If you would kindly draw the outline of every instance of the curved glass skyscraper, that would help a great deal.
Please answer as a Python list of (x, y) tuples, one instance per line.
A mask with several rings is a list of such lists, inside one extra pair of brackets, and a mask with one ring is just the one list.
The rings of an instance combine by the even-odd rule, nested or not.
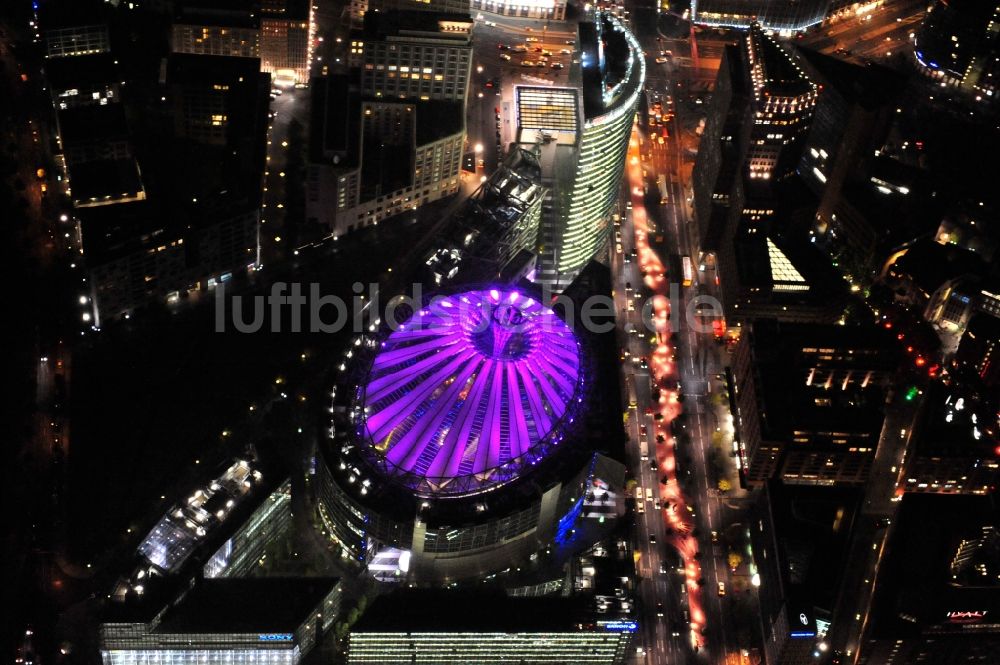
[(645, 78), (645, 60), (639, 43), (618, 19), (609, 15), (598, 14), (593, 21), (579, 24), (581, 60), (577, 71), (572, 72), (570, 80), (574, 87), (520, 86), (516, 89), (518, 140), (522, 147), (537, 153), (542, 169), (542, 182), (549, 188), (551, 200), (540, 226), (535, 281), (560, 288), (566, 286), (605, 244), (610, 226), (609, 218), (618, 197), (634, 116)]
[[(596, 54), (589, 51), (585, 42), (582, 61), (583, 74), (584, 122), (579, 144), (579, 152), (573, 186), (563, 214), (565, 224), (556, 263), (560, 275), (575, 274), (593, 257), (606, 240), (610, 225), (608, 219), (618, 195), (636, 109), (645, 78), (645, 60), (640, 46), (634, 36), (614, 17), (597, 22)], [(618, 81), (605, 91), (617, 75)], [(585, 31), (581, 25), (581, 38)]]

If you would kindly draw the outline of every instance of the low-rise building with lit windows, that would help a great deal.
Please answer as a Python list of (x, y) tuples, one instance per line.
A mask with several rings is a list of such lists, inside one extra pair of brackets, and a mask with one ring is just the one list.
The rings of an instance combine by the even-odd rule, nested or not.
[(486, 12), (504, 16), (553, 20), (561, 21), (565, 19), (567, 2), (563, 0), (471, 0), (471, 10), (478, 12)]
[(231, 3), (194, 3), (180, 6), (171, 30), (171, 51), (175, 53), (245, 57), (260, 57), (260, 18), (247, 6), (238, 6)]
[(586, 598), (564, 597), (512, 597), (498, 591), (400, 589), (375, 600), (350, 632), (347, 662), (351, 665), (369, 663), (383, 665), (434, 665), (478, 663), (568, 663), (618, 665), (625, 662), (633, 636), (639, 627), (636, 621), (597, 614)]
[(312, 51), (310, 42), (314, 27), (310, 0), (278, 0), (263, 3), (258, 12), (252, 3), (237, 4), (221, 1), (208, 0), (180, 7), (171, 29), (171, 52), (199, 55), (219, 55), (260, 58), (260, 71), (271, 74), (277, 82), (301, 84), (308, 82)]
[(314, 131), (311, 136), (310, 163), (308, 167), (306, 211), (308, 220), (327, 226), (336, 238), (456, 193), (459, 188), (462, 153), (465, 139), (464, 106), (463, 102), (363, 99), (346, 75), (315, 79), (313, 90)]
[(328, 227), (335, 237), (360, 229), (458, 192), (465, 135), (465, 104), (472, 59), (471, 34), (472, 22), (469, 16), (423, 12), (369, 13), (363, 30), (352, 32), (348, 61), (352, 73), (320, 77), (315, 84), (306, 207), (308, 220)]
[(361, 94), (381, 99), (434, 100), (464, 101), (471, 71), (472, 51), (471, 35), (473, 23), (468, 14), (445, 14), (412, 11), (395, 13), (375, 12), (367, 15), (363, 29), (351, 32), (348, 65), (359, 70), (361, 77)]
[(311, 41), (314, 35), (314, 23), (312, 15), (312, 2), (308, 0), (267, 0), (261, 3), (260, 30), (260, 54), (262, 71), (270, 73), (278, 83), (306, 84), (309, 80), (312, 55), (312, 46)]
[(36, 7), (44, 55), (48, 59), (98, 54), (110, 52), (110, 38), (108, 22), (108, 4), (98, 0), (50, 0), (42, 3), (36, 3)]
[(131, 608), (115, 608), (122, 610), (107, 617), (100, 627), (100, 651), (103, 665), (197, 665), (205, 663), (253, 663), (257, 665), (295, 665), (313, 649), (333, 623), (340, 606), (340, 582), (334, 578), (278, 578), (216, 579), (198, 581), (162, 606), (148, 609), (151, 614), (145, 619), (140, 612), (130, 616)]
[(829, 0), (800, 0), (796, 2), (776, 2), (772, 0), (693, 0), (691, 9), (692, 21), (702, 25), (739, 28), (747, 28), (757, 21), (766, 30), (786, 33), (802, 31), (823, 21), (828, 11)]

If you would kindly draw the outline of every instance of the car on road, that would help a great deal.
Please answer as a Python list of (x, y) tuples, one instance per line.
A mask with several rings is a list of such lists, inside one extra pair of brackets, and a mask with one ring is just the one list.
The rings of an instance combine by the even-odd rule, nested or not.
[(522, 44), (518, 44), (513, 47), (512, 50), (516, 52), (523, 53), (527, 52), (528, 50), (527, 46), (526, 46)]
[(655, 534), (649, 534), (649, 540), (650, 544), (656, 544), (656, 538)]
[(662, 57), (657, 57), (655, 60), (656, 64), (665, 64), (668, 62), (667, 58), (660, 56)]
[(531, 36), (530, 36), (525, 39), (526, 42), (536, 43), (541, 41), (539, 38)]
[(557, 70), (561, 70), (565, 67), (562, 63), (556, 62), (557, 63), (553, 63), (550, 65), (551, 69)]
[(501, 59), (505, 61), (509, 61), (511, 60), (511, 56), (509, 54), (503, 53), (500, 56)]
[(509, 50), (510, 50), (511, 46), (507, 44), (502, 43), (498, 43), (498, 49), (502, 51)]
[(528, 60), (524, 60), (519, 64), (523, 67), (527, 67), (532, 68), (536, 66), (536, 63), (532, 61)]
[(661, 602), (657, 602), (656, 605), (656, 612), (658, 617), (662, 617), (664, 616), (664, 612), (663, 605)]
[(725, 583), (723, 582), (719, 582), (718, 585), (718, 595), (721, 596), (725, 596), (726, 594), (726, 590)]
[(658, 469), (657, 463), (655, 459), (650, 461), (650, 469), (653, 471), (657, 471)]
[(563, 48), (560, 52), (561, 54), (568, 55), (572, 54), (572, 52), (570, 49)]

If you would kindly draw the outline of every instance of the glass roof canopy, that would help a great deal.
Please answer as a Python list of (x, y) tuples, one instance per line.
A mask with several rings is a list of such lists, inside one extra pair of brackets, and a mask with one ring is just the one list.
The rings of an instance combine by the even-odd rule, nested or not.
[(359, 392), (360, 402), (356, 423), (364, 457), (387, 478), (404, 484), (420, 496), (467, 495), (492, 489), (516, 479), (558, 445), (582, 398), (581, 347), (573, 332), (550, 308), (515, 290), (484, 289), (435, 298), (385, 339)]

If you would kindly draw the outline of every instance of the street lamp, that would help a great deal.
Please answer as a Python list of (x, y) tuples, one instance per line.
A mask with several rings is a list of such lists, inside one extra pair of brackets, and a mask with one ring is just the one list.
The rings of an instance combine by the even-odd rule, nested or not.
[(484, 149), (483, 145), (481, 143), (477, 143), (474, 147), (474, 151), (477, 153), (482, 153)]

